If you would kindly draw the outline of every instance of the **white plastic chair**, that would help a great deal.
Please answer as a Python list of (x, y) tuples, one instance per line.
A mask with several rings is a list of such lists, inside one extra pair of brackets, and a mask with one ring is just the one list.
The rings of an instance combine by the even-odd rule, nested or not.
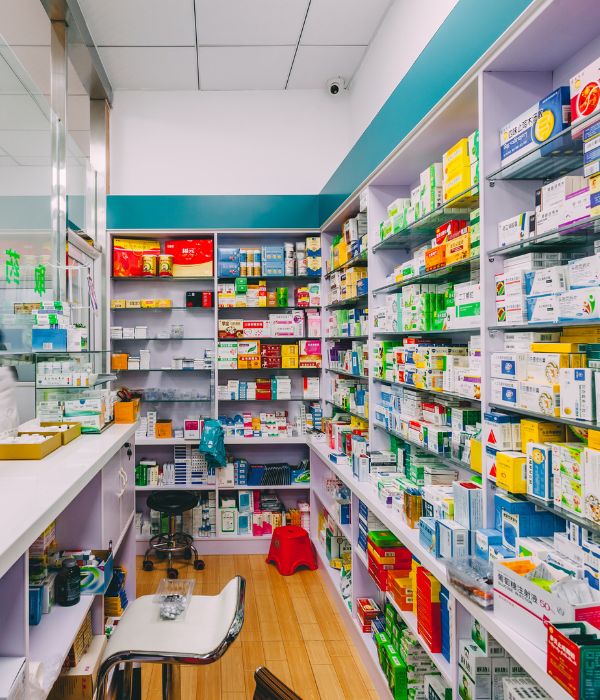
[(245, 579), (236, 575), (216, 596), (193, 596), (182, 620), (161, 620), (159, 614), (159, 606), (152, 595), (142, 596), (129, 604), (108, 642), (99, 671), (95, 700), (105, 700), (107, 689), (107, 683), (111, 670), (119, 664), (124, 664), (125, 697), (131, 697), (133, 663), (159, 663), (163, 665), (163, 700), (181, 700), (181, 689), (179, 667), (183, 665), (200, 665), (212, 663), (220, 658), (238, 635), (242, 627), (244, 618)]

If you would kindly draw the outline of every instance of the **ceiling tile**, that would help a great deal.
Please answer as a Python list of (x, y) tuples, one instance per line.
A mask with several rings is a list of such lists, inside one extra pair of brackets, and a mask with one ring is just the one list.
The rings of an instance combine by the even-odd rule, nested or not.
[(282, 45), (297, 44), (310, 0), (196, 0), (197, 14), (196, 18), (197, 24), (198, 43), (205, 46), (224, 45), (234, 46), (243, 45)]
[(12, 46), (17, 45), (50, 45), (50, 21), (40, 0), (0, 0), (0, 24), (2, 37), (6, 43)]
[(6, 153), (10, 155), (20, 162), (22, 158), (50, 158), (51, 152), (51, 134), (49, 129), (44, 131), (28, 131), (12, 130), (0, 131), (0, 147)]
[(4, 95), (0, 95), (0, 130), (40, 130), (49, 129), (49, 120), (47, 116), (33, 98), (29, 96), (13, 95), (8, 96)]
[(369, 44), (386, 11), (391, 4), (391, 0), (312, 0), (302, 35), (301, 43), (311, 45), (347, 45), (351, 44), (362, 45)]
[(310, 89), (325, 88), (329, 79), (339, 76), (344, 77), (347, 85), (358, 66), (365, 51), (366, 46), (300, 46), (295, 59), (288, 87), (292, 89)]
[(178, 47), (137, 48), (125, 47), (100, 47), (99, 54), (114, 89), (133, 90), (188, 90), (197, 89), (196, 48)]
[(195, 46), (194, 11), (194, 0), (172, 0), (168, 2), (162, 0), (81, 0), (81, 7), (91, 34), (97, 45), (120, 46)]
[(23, 85), (9, 64), (4, 59), (0, 54), (0, 93), (5, 94), (24, 94), (26, 91)]
[(296, 46), (266, 46), (264, 47), (199, 47), (200, 86), (202, 90), (279, 90), (284, 89)]

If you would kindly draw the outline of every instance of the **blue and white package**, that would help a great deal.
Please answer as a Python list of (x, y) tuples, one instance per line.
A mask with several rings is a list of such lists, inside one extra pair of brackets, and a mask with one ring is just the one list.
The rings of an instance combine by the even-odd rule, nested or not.
[(502, 544), (502, 534), (500, 530), (487, 528), (489, 529), (480, 529), (475, 532), (475, 556), (486, 561), (489, 559), (489, 554), (490, 546)]
[(569, 126), (570, 112), (570, 87), (563, 86), (558, 88), (503, 127), (500, 132), (501, 164), (505, 166), (541, 146), (538, 152), (539, 157), (550, 155), (563, 145), (563, 138), (555, 139), (558, 134)]
[(554, 495), (554, 485), (552, 469), (552, 450), (551, 445), (543, 443), (538, 443), (530, 442), (527, 446), (526, 477), (527, 483), (527, 493), (545, 501), (552, 502)]

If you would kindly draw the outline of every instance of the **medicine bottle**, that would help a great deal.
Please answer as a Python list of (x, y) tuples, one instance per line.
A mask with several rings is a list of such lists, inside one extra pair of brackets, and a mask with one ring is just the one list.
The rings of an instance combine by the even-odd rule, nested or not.
[(66, 607), (76, 605), (80, 600), (80, 569), (75, 559), (71, 557), (63, 559), (61, 568), (58, 573), (55, 584), (55, 595), (57, 604)]

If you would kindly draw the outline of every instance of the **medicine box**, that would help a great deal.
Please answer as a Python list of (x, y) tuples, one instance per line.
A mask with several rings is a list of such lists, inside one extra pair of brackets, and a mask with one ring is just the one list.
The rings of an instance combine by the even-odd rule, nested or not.
[[(560, 87), (551, 93), (512, 120), (500, 130), (500, 148), (501, 164), (504, 166), (516, 160), (525, 154), (541, 146), (539, 153), (542, 157), (548, 153), (543, 145), (569, 126), (569, 106), (570, 96), (568, 87)], [(550, 149), (556, 147), (555, 140), (545, 148)]]
[(600, 594), (593, 589), (589, 592), (594, 602), (574, 604), (548, 591), (526, 578), (526, 574), (534, 570), (537, 564), (533, 559), (521, 558), (516, 560), (497, 563), (494, 567), (494, 589), (498, 594), (494, 596), (494, 615), (520, 634), (525, 635), (529, 641), (545, 652), (547, 641), (547, 631), (546, 620), (567, 622), (575, 621), (597, 620), (600, 613)]
[(526, 297), (526, 318), (529, 323), (553, 323), (558, 321), (560, 316), (560, 304), (561, 294), (555, 293), (544, 296), (530, 297)]
[(579, 289), (566, 292), (559, 295), (558, 316), (558, 320), (563, 321), (592, 320), (600, 319), (600, 287), (589, 287), (584, 289)]
[(493, 529), (478, 529), (475, 534), (475, 550), (474, 555), (479, 558), (487, 561), (489, 558), (489, 548), (493, 545), (502, 545), (502, 534), (499, 530)]
[(593, 370), (586, 368), (578, 368), (576, 369), (564, 368), (560, 370), (560, 414), (562, 417), (579, 419), (584, 420), (593, 420), (594, 416), (594, 389), (593, 378), (594, 374)]
[(533, 442), (527, 443), (527, 462), (526, 467), (527, 493), (545, 501), (552, 502), (554, 495), (552, 465), (552, 450), (551, 446), (543, 443)]
[(436, 520), (436, 557), (449, 559), (465, 557), (469, 555), (469, 530), (454, 520)]
[(523, 419), (520, 424), (521, 432), (521, 451), (527, 453), (527, 446), (529, 442), (541, 443), (550, 442), (560, 442), (564, 440), (565, 434), (565, 427), (557, 423), (539, 421), (532, 419)]
[(496, 456), (496, 485), (512, 493), (527, 493), (526, 470), (526, 455), (520, 452), (506, 451), (507, 452), (499, 451)]
[(469, 530), (474, 530), (483, 526), (483, 491), (480, 486), (471, 482), (453, 482), (454, 509), (454, 520)]
[(496, 378), (501, 378), (513, 380), (526, 379), (526, 355), (523, 353), (514, 353), (498, 352), (491, 354), (491, 377)]
[(566, 269), (568, 285), (570, 290), (582, 288), (600, 286), (600, 255), (596, 255), (580, 258), (570, 261)]
[(517, 406), (519, 392), (520, 382), (512, 380), (493, 378), (491, 380), (491, 403), (495, 403), (510, 406)]
[(573, 76), (570, 80), (570, 94), (571, 116), (573, 128), (573, 137), (578, 137), (583, 132), (584, 124), (589, 124), (588, 118), (600, 110), (600, 101), (598, 98), (598, 93), (600, 89), (600, 56)]
[(568, 354), (547, 352), (539, 352), (527, 354), (525, 378), (526, 381), (541, 384), (558, 384), (560, 368), (568, 368), (570, 365), (570, 359)]
[(543, 415), (559, 416), (560, 394), (560, 385), (544, 385), (531, 382), (520, 382), (519, 388), (518, 407), (522, 409)]
[(567, 287), (566, 280), (566, 266), (554, 266), (538, 270), (525, 272), (525, 293), (529, 296), (542, 296), (558, 292), (566, 291)]
[(533, 234), (535, 229), (535, 213), (532, 211), (527, 211), (505, 220), (498, 224), (498, 246), (504, 246), (514, 244)]

